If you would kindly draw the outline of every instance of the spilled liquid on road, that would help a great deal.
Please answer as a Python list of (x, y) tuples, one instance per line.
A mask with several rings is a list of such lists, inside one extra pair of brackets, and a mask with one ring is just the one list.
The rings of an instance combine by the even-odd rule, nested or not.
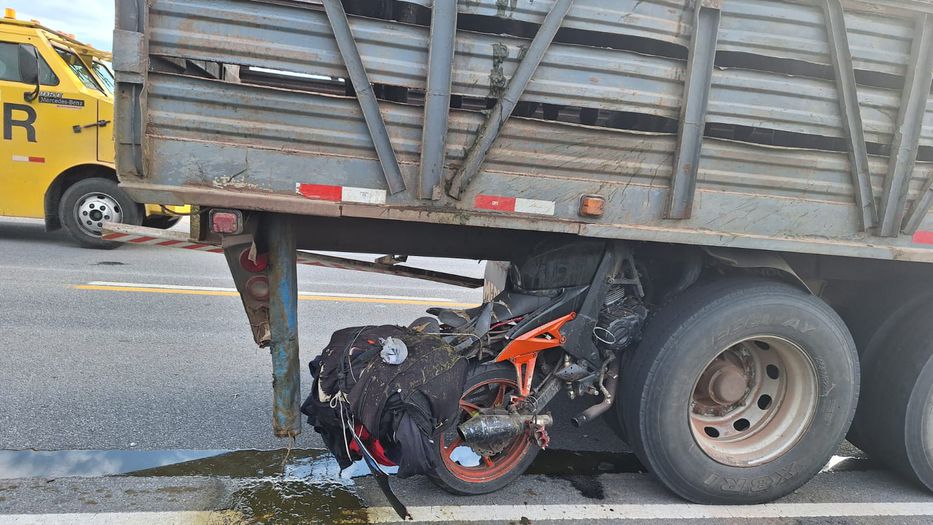
[(232, 494), (230, 508), (241, 513), (248, 520), (255, 523), (297, 524), (310, 523), (358, 523), (366, 521), (365, 506), (359, 497), (349, 488), (335, 484), (310, 484), (304, 481), (260, 480), (245, 486)]
[[(238, 513), (251, 523), (365, 523), (365, 503), (357, 493), (354, 478), (368, 476), (369, 472), (361, 462), (342, 472), (333, 456), (323, 450), (301, 449), (296, 450), (156, 450), (0, 451), (0, 479), (121, 476), (142, 477), (202, 477), (227, 478), (234, 481), (234, 489), (222, 506)], [(585, 497), (598, 500), (605, 496), (598, 475), (645, 472), (634, 454), (549, 450), (541, 452), (526, 474), (560, 478), (568, 481)], [(867, 458), (834, 456), (823, 472), (832, 472), (874, 469), (875, 465)]]
[[(200, 476), (238, 478), (260, 478), (282, 476), (291, 479), (308, 479), (317, 481), (336, 480), (347, 482), (353, 478), (370, 474), (362, 463), (355, 464), (342, 473), (333, 457), (325, 450), (311, 449), (279, 450), (104, 450), (22, 451), (0, 450), (0, 479), (32, 478), (91, 477), (122, 475), (144, 477), (179, 477)], [(594, 475), (612, 473), (635, 473), (644, 471), (633, 454), (583, 452), (548, 450), (541, 453), (526, 473), (530, 475)]]

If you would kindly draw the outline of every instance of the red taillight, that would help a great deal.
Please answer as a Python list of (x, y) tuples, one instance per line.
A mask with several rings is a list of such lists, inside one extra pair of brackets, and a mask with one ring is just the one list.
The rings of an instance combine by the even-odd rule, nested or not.
[(241, 252), (239, 260), (242, 268), (248, 272), (253, 273), (260, 273), (266, 270), (268, 266), (268, 258), (266, 254), (257, 254), (255, 257), (255, 261), (250, 259), (250, 249), (246, 249)]
[(232, 210), (220, 210), (216, 209), (210, 211), (210, 223), (212, 232), (220, 234), (238, 234), (243, 232), (243, 222), (241, 212)]
[(270, 289), (268, 279), (264, 276), (255, 276), (246, 281), (246, 291), (255, 300), (264, 302), (269, 300)]

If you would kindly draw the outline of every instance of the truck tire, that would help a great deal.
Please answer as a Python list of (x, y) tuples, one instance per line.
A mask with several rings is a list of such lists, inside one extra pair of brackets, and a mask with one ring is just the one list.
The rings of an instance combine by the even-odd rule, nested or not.
[(642, 463), (666, 486), (685, 499), (701, 504), (755, 504), (774, 500), (800, 487), (820, 470), (843, 439), (855, 412), (859, 377), (857, 352), (850, 333), (838, 315), (826, 303), (791, 285), (757, 278), (731, 278), (693, 287), (669, 303), (648, 323), (645, 338), (624, 370), (622, 380), (621, 415), (629, 441)]
[(862, 434), (876, 427), (875, 421), (867, 413), (872, 409), (862, 409), (867, 406), (875, 396), (874, 392), (876, 383), (871, 377), (876, 370), (876, 363), (886, 358), (891, 349), (892, 341), (911, 323), (910, 318), (920, 310), (926, 310), (933, 305), (933, 293), (926, 292), (905, 300), (901, 298), (897, 303), (885, 305), (882, 311), (888, 312), (885, 319), (869, 334), (864, 334), (862, 342), (856, 337), (856, 343), (860, 353), (861, 382), (862, 390), (856, 414), (846, 439), (864, 451), (866, 447)]
[(461, 419), (441, 434), (435, 441), (437, 446), (433, 460), (436, 469), (428, 476), (436, 485), (453, 494), (460, 495), (482, 495), (499, 490), (524, 473), (534, 460), (540, 450), (529, 435), (518, 436), (501, 453), (482, 459), (458, 439), (456, 425), (470, 417), (469, 410), (465, 403), (482, 408), (505, 408), (510, 394), (519, 395), (515, 366), (508, 364), (492, 363), (477, 366), (468, 375), (461, 400)]
[(881, 464), (889, 465), (909, 478), (933, 491), (933, 377), (933, 327), (930, 323), (929, 310), (923, 309), (901, 321), (888, 339), (873, 349), (873, 367), (863, 375), (864, 389), (855, 424), (858, 428), (856, 444)]
[(141, 214), (138, 206), (113, 180), (101, 178), (89, 178), (76, 182), (63, 193), (59, 209), (59, 215), (62, 225), (76, 241), (84, 247), (102, 249), (114, 249), (122, 243), (101, 240), (101, 227), (104, 222), (116, 222), (135, 225), (141, 224)]

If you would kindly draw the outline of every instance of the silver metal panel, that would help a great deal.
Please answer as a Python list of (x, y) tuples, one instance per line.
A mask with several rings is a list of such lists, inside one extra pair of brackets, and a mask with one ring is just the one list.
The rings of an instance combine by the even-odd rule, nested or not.
[(901, 231), (906, 234), (913, 235), (918, 231), (922, 223), (927, 217), (933, 205), (933, 173), (931, 173), (926, 183), (919, 196), (915, 199), (910, 212), (905, 220), (905, 224)]
[(917, 18), (911, 60), (911, 65), (904, 87), (891, 151), (880, 209), (879, 235), (893, 237), (899, 234), (905, 214), (909, 181), (913, 172), (924, 121), (924, 111), (930, 103), (930, 87), (933, 80), (933, 14), (924, 14)]
[(440, 199), (441, 184), (445, 164), (448, 127), (448, 116), (450, 107), (452, 66), (454, 56), (457, 21), (456, 0), (437, 0), (432, 11), (431, 36), (429, 51), (427, 82), (425, 94), (424, 123), (422, 139), (421, 170), (420, 174), (419, 197), (423, 199)]
[[(355, 99), (328, 97), (163, 74), (151, 74), (149, 88), (149, 141), (154, 144), (169, 142), (184, 144), (171, 152), (162, 147), (151, 154), (152, 184), (253, 190), (294, 195), (296, 182), (375, 187), (382, 183), (381, 169), (369, 143), (368, 131)], [(573, 192), (575, 182), (620, 184), (620, 188), (649, 187), (667, 191), (671, 178), (675, 137), (671, 135), (632, 133), (515, 118), (507, 123), (478, 180), (486, 173), (499, 173), (562, 183), (555, 190), (568, 193), (562, 200), (579, 198)], [(853, 198), (846, 154), (838, 153), (750, 146), (741, 143), (708, 139), (704, 144), (697, 184), (701, 191), (771, 196), (782, 202), (797, 200), (851, 205)], [(406, 180), (416, 180), (420, 151), (422, 109), (405, 105), (383, 103), (381, 107)], [(483, 118), (481, 114), (463, 111), (451, 112), (448, 156), (452, 165), (460, 163)], [(880, 191), (886, 159), (873, 157), (870, 165), (874, 190)], [(915, 199), (926, 180), (926, 167), (917, 166), (909, 195)], [(406, 194), (389, 197), (389, 204), (426, 204)], [(576, 204), (562, 211), (566, 218), (576, 217)], [(638, 206), (624, 205), (624, 214), (637, 213)], [(524, 190), (528, 196), (539, 199), (533, 188)], [(472, 202), (467, 198), (460, 206), (471, 208)], [(627, 189), (614, 197), (626, 199)], [(818, 220), (812, 228), (823, 228)]]
[(327, 16), (333, 32), (335, 40), (355, 90), (357, 99), (362, 109), (374, 147), (379, 157), (390, 194), (399, 193), (406, 189), (391, 142), (385, 128), (385, 124), (379, 111), (379, 106), (348, 22), (341, 0), (323, 0)]
[(878, 219), (875, 200), (871, 189), (868, 153), (862, 121), (855, 75), (852, 65), (852, 57), (847, 34), (842, 6), (839, 0), (824, 0), (824, 9), (826, 21), (826, 31), (830, 38), (834, 72), (845, 133), (849, 142), (849, 150), (853, 185), (855, 189), (855, 204), (860, 211), (862, 231), (867, 231), (875, 226)]
[[(336, 77), (347, 75), (324, 14), (310, 9), (259, 4), (242, 0), (154, 0), (150, 41), (151, 53)], [(614, 50), (555, 44), (551, 47), (524, 94), (523, 100), (648, 114), (675, 119), (679, 117), (685, 71), (684, 62)], [(835, 85), (829, 81), (744, 70), (715, 70), (707, 121), (840, 138), (844, 137)], [(424, 28), (351, 17), (351, 26), (371, 81), (425, 90), (430, 33)], [(527, 40), (459, 32), (453, 70), (453, 91), (458, 94), (483, 97), (497, 89), (490, 76), (513, 76)], [(858, 90), (866, 141), (889, 144), (900, 97), (894, 92), (861, 86)], [(933, 146), (933, 113), (927, 112), (921, 144)]]
[(557, 0), (542, 22), (535, 37), (523, 54), (515, 72), (510, 78), (501, 96), (488, 114), (484, 123), (479, 129), (466, 157), (450, 183), (447, 194), (458, 200), (462, 193), (482, 167), (489, 152), (498, 138), (502, 128), (510, 117), (548, 50), (574, 0)]
[[(728, 0), (721, 5), (723, 14), (719, 49), (830, 65), (828, 42), (823, 27), (822, 13), (818, 5), (805, 5), (773, 0)], [(684, 46), (688, 45), (692, 31), (692, 2), (685, 0), (579, 0), (564, 25), (574, 29), (655, 39)], [(880, 13), (861, 13), (847, 12), (846, 17), (855, 66), (859, 69), (902, 75), (910, 50), (911, 23), (901, 19), (884, 16)], [(473, 0), (460, 3), (460, 13), (499, 17), (527, 22), (536, 22), (553, 4), (554, 0)], [(404, 0), (429, 7), (432, 0)]]
[[(640, 133), (518, 118), (509, 118), (462, 201), (423, 201), (406, 192), (389, 196), (386, 206), (312, 201), (296, 195), (295, 183), (334, 184), (374, 188), (384, 187), (384, 175), (357, 100), (150, 72), (137, 131), (145, 137), (134, 151), (144, 151), (145, 170), (120, 174), (134, 196), (153, 202), (181, 201), (275, 211), (553, 231), (609, 237), (933, 262), (933, 250), (912, 244), (908, 237), (877, 239), (862, 230), (846, 153), (758, 146), (706, 138), (699, 155), (694, 215), (676, 223), (662, 219), (670, 194), (676, 138), (672, 135)], [(323, 12), (283, 0), (150, 0), (149, 53), (344, 78), (348, 75)], [(683, 62), (615, 50), (554, 44), (529, 84), (525, 100), (678, 117), (685, 75)], [(708, 121), (835, 137), (845, 136), (834, 83), (744, 70), (715, 70), (712, 77)], [(428, 28), (351, 17), (350, 29), (372, 82), (426, 89)], [(459, 32), (452, 74), (453, 92), (474, 96), (496, 96), (490, 74), (513, 76), (527, 40)], [(410, 186), (418, 186), (424, 119), (422, 108), (381, 102), (379, 109), (396, 152), (402, 179)], [(890, 142), (900, 101), (898, 94), (859, 86), (858, 95), (867, 141)], [(856, 62), (864, 60), (866, 48), (899, 56), (897, 23), (878, 15), (867, 24), (847, 10), (848, 36)], [(485, 119), (479, 112), (450, 112), (445, 177), (461, 164)], [(474, 200), (480, 193), (553, 201), (554, 217), (477, 211)], [(749, 8), (758, 22), (778, 25), (779, 11), (758, 12), (756, 6), (777, 4), (788, 13), (783, 28), (792, 27), (810, 7), (786, 2), (730, 0), (724, 6)], [(918, 163), (906, 174), (907, 201), (926, 203), (931, 165)], [(581, 194), (602, 194), (608, 201), (606, 217), (584, 221), (577, 214)], [(888, 159), (868, 157), (871, 189), (880, 194)], [(823, 25), (823, 47), (792, 49), (808, 36), (786, 49), (779, 37), (776, 53), (828, 54)], [(920, 128), (921, 144), (933, 144), (933, 114), (929, 103)], [(919, 211), (919, 229), (933, 231), (933, 216)], [(742, 50), (751, 51), (764, 40), (751, 35)], [(485, 0), (458, 3), (480, 6)], [(606, 0), (578, 0), (583, 5)]]
[(120, 82), (142, 84), (148, 69), (148, 55), (145, 43), (144, 34), (140, 32), (115, 29), (113, 35), (114, 47), (123, 50), (114, 57), (113, 65), (116, 77)]
[(145, 5), (133, 0), (117, 0), (115, 7), (115, 21), (114, 42), (121, 47), (114, 47), (122, 51), (113, 60), (117, 82), (115, 93), (115, 110), (118, 116), (114, 124), (114, 138), (116, 146), (115, 161), (118, 171), (125, 177), (143, 177), (143, 154), (142, 147), (144, 122), (147, 116), (146, 100), (144, 84), (149, 61), (148, 38), (149, 12)]
[(694, 23), (695, 31), (690, 48), (681, 114), (679, 121), (678, 138), (675, 153), (674, 169), (668, 206), (666, 217), (670, 219), (688, 219), (692, 213), (701, 149), (704, 137), (710, 96), (710, 87), (714, 67), (721, 14), (718, 7), (708, 7), (697, 1)]

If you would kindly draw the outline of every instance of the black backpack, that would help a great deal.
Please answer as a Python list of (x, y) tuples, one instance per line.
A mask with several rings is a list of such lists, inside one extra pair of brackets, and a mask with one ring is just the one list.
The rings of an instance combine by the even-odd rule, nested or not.
[[(302, 411), (337, 459), (342, 468), (348, 467), (354, 459), (348, 456), (347, 445), (352, 439), (346, 435), (343, 422), (351, 416), (385, 447), (390, 459), (399, 465), (399, 478), (424, 473), (432, 467), (430, 449), (436, 436), (456, 421), (459, 414), (459, 401), (468, 365), (466, 360), (440, 337), (397, 326), (386, 325), (347, 328), (335, 332), (320, 356), (310, 363), (311, 374), (315, 378), (312, 391), (302, 406)], [(384, 340), (391, 337), (402, 340), (408, 348), (408, 357), (399, 365), (387, 365), (380, 356)]]

